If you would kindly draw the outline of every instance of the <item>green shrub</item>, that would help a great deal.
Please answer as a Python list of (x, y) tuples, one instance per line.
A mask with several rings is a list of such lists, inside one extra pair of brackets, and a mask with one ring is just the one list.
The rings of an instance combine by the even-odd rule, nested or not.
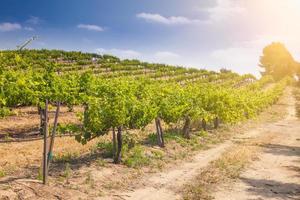
[(123, 157), (124, 164), (128, 166), (128, 167), (139, 168), (150, 164), (151, 162), (150, 158), (145, 154), (145, 150), (144, 149), (141, 145), (137, 145), (134, 147), (130, 149), (129, 150), (127, 144), (123, 149)]
[(112, 142), (100, 142), (98, 143), (97, 144), (97, 150), (100, 150), (104, 158), (105, 157), (113, 157), (113, 146)]
[(6, 176), (6, 172), (2, 170), (0, 170), (0, 178), (5, 177)]
[(11, 112), (8, 108), (2, 107), (4, 108), (0, 108), (0, 118), (2, 118), (10, 115), (11, 113)]

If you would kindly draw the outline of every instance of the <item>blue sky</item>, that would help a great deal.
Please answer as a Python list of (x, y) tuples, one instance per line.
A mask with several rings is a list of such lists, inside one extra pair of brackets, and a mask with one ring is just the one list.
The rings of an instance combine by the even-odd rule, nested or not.
[(259, 74), (258, 61), (263, 47), (275, 40), (284, 42), (291, 51), (296, 59), (300, 57), (300, 26), (298, 22), (300, 18), (300, 2), (296, 0), (194, 0), (114, 0), (107, 1), (101, 0), (55, 0), (49, 1), (27, 0), (2, 0), (0, 10), (0, 49), (12, 49), (33, 35), (37, 35), (39, 39), (31, 43), (30, 48), (40, 48), (74, 50), (113, 54), (123, 58), (136, 58), (151, 62), (156, 62), (215, 70), (225, 67), (240, 73), (248, 73)]

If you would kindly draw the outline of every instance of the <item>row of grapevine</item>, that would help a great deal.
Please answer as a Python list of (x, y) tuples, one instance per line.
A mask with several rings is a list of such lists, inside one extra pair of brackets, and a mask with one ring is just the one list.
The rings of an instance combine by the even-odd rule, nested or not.
[[(236, 89), (229, 87), (223, 87), (206, 83), (191, 83), (184, 86), (174, 82), (170, 83), (160, 83), (147, 79), (143, 80), (129, 79), (120, 79), (112, 81), (108, 80), (93, 79), (87, 88), (88, 94), (85, 101), (85, 111), (82, 118), (84, 131), (75, 138), (83, 144), (96, 137), (103, 135), (108, 134), (110, 130), (118, 130), (117, 139), (121, 141), (122, 133), (122, 129), (133, 129), (142, 128), (155, 121), (160, 130), (161, 131), (157, 131), (158, 137), (158, 142), (163, 141), (162, 130), (160, 120), (168, 124), (184, 122), (183, 133), (185, 137), (190, 138), (190, 126), (193, 121), (198, 123), (203, 122), (208, 123), (218, 119), (225, 123), (234, 123), (254, 116), (277, 100), (287, 83), (287, 78), (281, 81), (265, 92), (260, 88), (265, 84), (271, 79), (267, 77), (250, 86), (244, 88)], [(120, 155), (116, 153), (115, 160), (116, 163), (120, 162)]]
[[(42, 110), (46, 99), (53, 103), (59, 102), (70, 107), (80, 105), (84, 107), (84, 112), (82, 116), (82, 129), (75, 138), (83, 144), (96, 137), (113, 132), (114, 144), (118, 143), (118, 150), (115, 155), (115, 163), (120, 162), (120, 158), (122, 146), (122, 130), (127, 129), (137, 129), (142, 128), (155, 121), (157, 130), (158, 142), (160, 146), (164, 145), (162, 121), (168, 124), (183, 124), (183, 133), (185, 137), (190, 138), (190, 127), (192, 122), (202, 123), (204, 130), (207, 123), (215, 122), (216, 127), (220, 121), (224, 123), (234, 123), (252, 117), (265, 108), (276, 101), (287, 83), (286, 79), (263, 91), (264, 86), (273, 80), (269, 77), (265, 77), (258, 81), (251, 75), (240, 76), (234, 73), (228, 72), (219, 73), (202, 70), (178, 68), (169, 66), (144, 63), (134, 60), (128, 60), (122, 61), (115, 57), (80, 53), (42, 50), (39, 58), (39, 51), (34, 50), (17, 53), (12, 51), (1, 52), (0, 57), (0, 116), (8, 114), (8, 108), (20, 106), (35, 106)], [(69, 66), (68, 62), (75, 63), (80, 66), (90, 66), (91, 58), (96, 58), (97, 65), (110, 66), (111, 73), (94, 74), (92, 70), (81, 71), (75, 68), (64, 73), (57, 73), (58, 66), (63, 63)], [(149, 74), (141, 75), (141, 69), (155, 70)], [(127, 70), (134, 65), (133, 70)], [(117, 136), (114, 135), (117, 129)]]
[[(79, 104), (78, 95), (80, 88), (78, 81), (80, 77), (84, 77), (86, 73), (96, 73), (92, 70), (89, 70), (81, 72), (80, 68), (75, 67), (67, 73), (57, 73), (57, 71), (63, 63), (85, 61), (91, 60), (93, 58), (97, 58), (97, 63), (102, 63), (95, 65), (117, 66), (117, 68), (108, 72), (102, 72), (96, 76), (105, 79), (109, 78), (114, 80), (120, 77), (131, 78), (149, 78), (157, 80), (161, 80), (179, 82), (191, 82), (199, 80), (204, 81), (211, 81), (218, 78), (218, 74), (214, 72), (210, 72), (205, 70), (189, 69), (158, 64), (143, 63), (136, 60), (121, 60), (115, 57), (105, 55), (101, 56), (96, 54), (88, 54), (77, 52), (68, 52), (53, 50), (27, 50), (19, 52), (11, 51), (0, 51), (0, 58), (0, 117), (9, 113), (7, 107), (14, 107), (32, 105), (38, 106), (41, 99), (49, 98), (65, 94), (61, 98), (65, 104), (72, 106), (73, 105)], [(238, 76), (233, 73), (227, 73), (231, 76)], [(220, 76), (224, 75), (221, 72)], [(131, 68), (134, 70), (127, 70)]]

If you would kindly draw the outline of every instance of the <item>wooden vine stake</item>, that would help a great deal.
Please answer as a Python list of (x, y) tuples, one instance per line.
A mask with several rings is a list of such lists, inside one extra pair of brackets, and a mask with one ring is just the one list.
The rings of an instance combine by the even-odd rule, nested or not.
[(185, 123), (183, 129), (183, 134), (185, 138), (190, 139), (190, 127), (191, 121), (190, 117), (187, 116), (185, 119)]
[(47, 167), (48, 153), (47, 144), (48, 128), (48, 100), (46, 100), (45, 105), (44, 114), (45, 118), (44, 129), (44, 139), (43, 156), (43, 184), (47, 184), (48, 169)]
[(55, 139), (56, 133), (58, 122), (58, 118), (60, 110), (60, 102), (57, 102), (57, 106), (54, 120), (53, 128), (52, 130), (50, 143), (48, 156), (47, 161), (47, 167), (49, 171), (50, 164), (53, 156), (53, 154), (54, 141)]
[(162, 143), (161, 147), (165, 147), (164, 136), (163, 130), (162, 127), (161, 122), (162, 121), (158, 120), (158, 123), (160, 131), (160, 135)]
[(207, 131), (207, 124), (205, 119), (202, 119), (202, 122), (201, 126), (202, 124), (202, 129), (205, 131)]
[(156, 118), (155, 121), (156, 128), (157, 134), (157, 138), (158, 144), (160, 147), (164, 147), (165, 145), (164, 143), (163, 132), (160, 120), (160, 118)]
[(117, 150), (116, 155), (114, 159), (114, 163), (117, 164), (119, 164), (121, 162), (121, 158), (122, 142), (122, 126), (119, 126), (117, 129)]
[(117, 147), (117, 143), (115, 130), (114, 126), (112, 130), (112, 135), (113, 149), (113, 155), (114, 161), (116, 159)]
[(220, 121), (219, 117), (216, 117), (214, 120), (214, 128), (217, 129), (219, 127)]

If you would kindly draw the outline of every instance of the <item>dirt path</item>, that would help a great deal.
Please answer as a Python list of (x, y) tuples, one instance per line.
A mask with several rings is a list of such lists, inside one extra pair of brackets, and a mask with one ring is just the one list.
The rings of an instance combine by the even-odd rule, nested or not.
[(259, 157), (259, 160), (255, 161), (246, 171), (242, 173), (240, 178), (232, 185), (225, 185), (214, 195), (216, 200), (242, 200), (246, 199), (275, 200), (300, 199), (300, 121), (295, 116), (295, 99), (290, 95), (289, 106), (288, 104), (289, 114), (284, 121), (273, 124), (266, 128), (265, 132), (274, 134), (277, 136), (268, 144), (263, 146), (263, 150)]
[(212, 161), (216, 159), (238, 140), (246, 140), (270, 133), (277, 133), (277, 136), (271, 144), (265, 147), (266, 150), (262, 156), (260, 161), (255, 164), (251, 168), (236, 185), (233, 189), (226, 187), (216, 194), (216, 199), (226, 199), (230, 200), (237, 199), (271, 199), (275, 195), (285, 197), (280, 199), (287, 199), (287, 196), (300, 195), (300, 180), (299, 176), (300, 164), (299, 156), (300, 146), (300, 123), (296, 120), (295, 113), (295, 101), (289, 88), (287, 103), (288, 115), (282, 120), (276, 123), (263, 124), (257, 128), (246, 132), (208, 150), (203, 151), (195, 156), (191, 162), (184, 163), (180, 166), (174, 166), (173, 169), (146, 177), (140, 182), (140, 187), (134, 189), (130, 191), (113, 195), (108, 197), (103, 197), (99, 199), (153, 200), (161, 199), (159, 200), (182, 199), (181, 195), (177, 191), (186, 183), (198, 174), (200, 169), (202, 169)]

